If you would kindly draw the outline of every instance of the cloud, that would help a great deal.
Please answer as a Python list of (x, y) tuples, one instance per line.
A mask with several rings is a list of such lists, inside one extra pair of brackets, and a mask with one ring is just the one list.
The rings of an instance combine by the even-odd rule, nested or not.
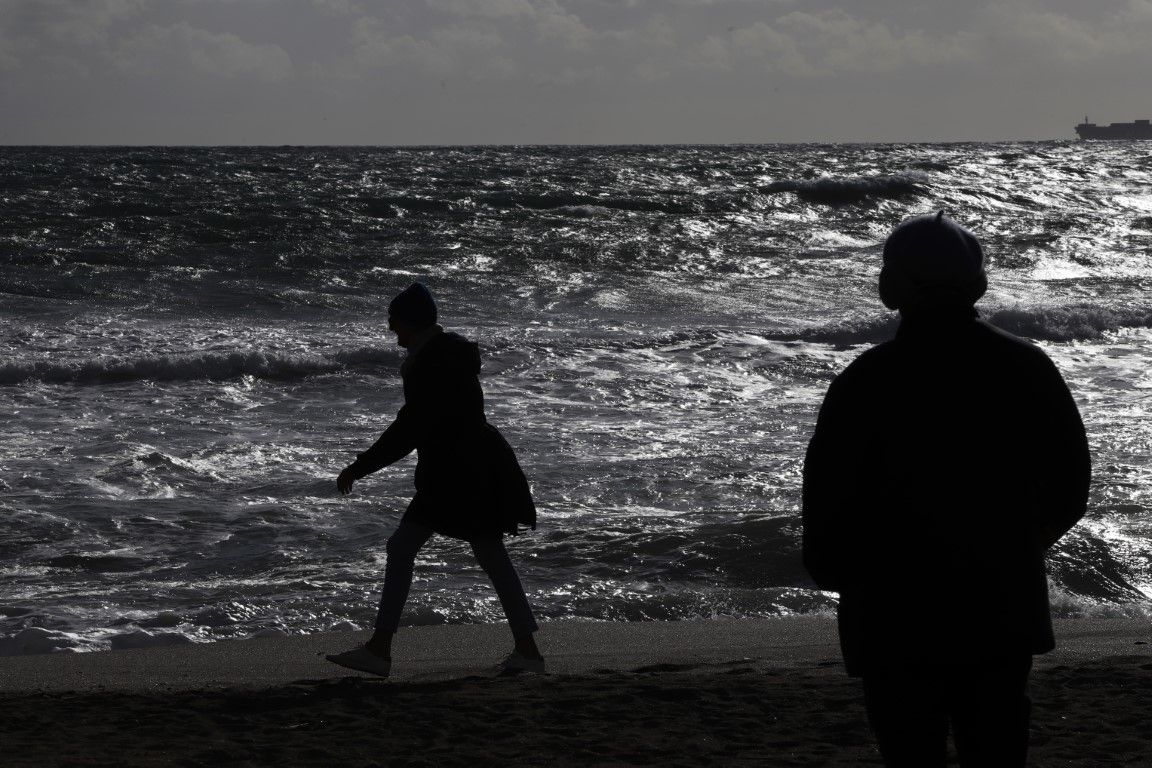
[(778, 23), (805, 52), (805, 58), (816, 73), (829, 74), (846, 71), (890, 71), (902, 65), (908, 58), (910, 40), (915, 44), (914, 33), (893, 33), (886, 24), (864, 22), (842, 11), (832, 11), (819, 14), (794, 12), (781, 17)]
[(287, 79), (292, 75), (293, 67), (289, 55), (278, 45), (248, 43), (233, 33), (214, 33), (196, 28), (184, 21), (168, 27), (149, 25), (119, 43), (113, 54), (116, 65), (121, 71), (144, 76), (166, 74), (187, 74), (225, 79), (248, 78), (267, 83)]
[(484, 39), (483, 33), (471, 33), (462, 29), (439, 30), (426, 37), (405, 33), (398, 33), (382, 19), (366, 17), (358, 20), (353, 27), (352, 67), (345, 65), (341, 70), (345, 76), (357, 78), (373, 72), (394, 75), (398, 78), (416, 76), (447, 77), (455, 72), (465, 48), (478, 42), (482, 48), (491, 47), (491, 41)]
[(106, 47), (110, 28), (113, 24), (138, 12), (140, 5), (139, 0), (91, 0), (84, 2), (69, 0), (0, 0), (0, 70), (63, 71), (70, 75), (86, 74), (89, 67), (81, 62), (100, 56)]
[(895, 30), (887, 24), (862, 20), (839, 9), (815, 13), (794, 11), (774, 19), (772, 23), (760, 22), (731, 30), (725, 35), (710, 35), (698, 46), (697, 59), (703, 67), (734, 71), (752, 61), (765, 71), (800, 77), (818, 77), (852, 73), (875, 73), (890, 72), (911, 66), (958, 62), (973, 59), (972, 45), (965, 32), (934, 37), (920, 30)]
[(988, 48), (994, 53), (1013, 56), (1022, 61), (1078, 63), (1100, 59), (1122, 57), (1146, 52), (1152, 32), (1152, 0), (1130, 0), (1115, 11), (1095, 18), (1076, 18), (1045, 8), (1042, 4), (1032, 3), (986, 7), (981, 14), (981, 24), (987, 31)]
[[(90, 78), (104, 72), (152, 77), (192, 76), (225, 79), (250, 78), (260, 82), (274, 82), (291, 76), (293, 67), (286, 50), (275, 44), (250, 44), (231, 32), (213, 33), (182, 21), (166, 26), (143, 22), (151, 6), (143, 0), (0, 0), (0, 52), (0, 69), (34, 69), (38, 74), (65, 73)], [(194, 6), (202, 0), (185, 0), (185, 6)]]
[(352, 24), (350, 54), (322, 70), (349, 79), (376, 78), (382, 76), (391, 80), (426, 77), (436, 79), (454, 77), (471, 81), (529, 79), (544, 73), (563, 73), (566, 80), (572, 78), (573, 66), (571, 55), (580, 58), (595, 50), (602, 36), (553, 2), (541, 0), (426, 0), (427, 6), (441, 14), (433, 23), (417, 24), (409, 14), (365, 15)]
[(114, 21), (137, 13), (142, 8), (142, 0), (0, 0), (0, 32), (9, 40), (80, 45), (89, 45), (101, 42), (106, 38), (108, 28)]
[[(521, 16), (535, 16), (538, 12), (538, 7), (528, 0), (425, 0), (428, 7), (446, 14), (462, 17), (474, 17), (492, 19), (497, 19)], [(551, 2), (547, 5), (554, 7)]]
[(801, 75), (812, 75), (816, 72), (804, 57), (795, 41), (774, 26), (764, 22), (757, 22), (749, 26), (731, 30), (725, 36), (709, 35), (698, 47), (696, 61), (705, 68), (730, 71), (738, 68), (748, 61), (760, 62), (766, 69)]
[(368, 12), (361, 0), (310, 0), (312, 6), (322, 13), (339, 16), (363, 15)]
[[(1152, 56), (1152, 0), (1111, 0), (1099, 4), (1070, 0), (869, 0), (569, 0), (0, 0), (0, 83), (9, 105), (22, 105), (28, 135), (56, 136), (62, 113), (77, 127), (100, 115), (98, 104), (127, 105), (165, 129), (192, 135), (163, 104), (170, 97), (184, 103), (214, 104), (221, 127), (249, 108), (249, 126), (268, 124), (278, 137), (286, 116), (305, 122), (315, 113), (355, 115), (349, 124), (368, 124), (381, 112), (372, 140), (404, 114), (413, 135), (424, 136), (428, 127), (455, 124), (444, 117), (463, 115), (489, 138), (520, 136), (520, 124), (542, 126), (540, 135), (586, 138), (578, 131), (625, 125), (617, 136), (669, 136), (669, 119), (702, 120), (699, 136), (729, 135), (703, 121), (713, 115), (732, 127), (765, 119), (749, 86), (771, 88), (777, 104), (792, 104), (790, 114), (846, 99), (888, 99), (892, 115), (904, 107), (906, 90), (928, 82), (975, 102), (1019, 92), (1022, 81), (1035, 91), (1074, 81), (1100, 99), (1119, 89), (1117, 74), (1141, 72)], [(883, 135), (882, 117), (876, 116), (859, 135)], [(863, 125), (869, 109), (851, 117)]]

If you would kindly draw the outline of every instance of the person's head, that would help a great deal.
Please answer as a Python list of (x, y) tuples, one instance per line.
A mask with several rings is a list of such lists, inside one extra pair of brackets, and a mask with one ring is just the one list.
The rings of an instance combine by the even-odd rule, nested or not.
[(972, 307), (987, 289), (982, 248), (973, 234), (946, 216), (942, 210), (937, 214), (914, 217), (903, 222), (888, 236), (883, 249), (883, 266), (879, 280), (879, 294), (886, 307), (903, 311), (960, 309)]
[(419, 282), (414, 282), (392, 299), (389, 305), (389, 328), (396, 334), (398, 346), (408, 348), (413, 337), (437, 322), (437, 307), (430, 291), (425, 285)]

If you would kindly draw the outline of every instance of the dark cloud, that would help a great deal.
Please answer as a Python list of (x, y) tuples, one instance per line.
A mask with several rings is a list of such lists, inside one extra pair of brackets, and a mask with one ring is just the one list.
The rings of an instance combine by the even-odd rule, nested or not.
[(1145, 93), (1141, 75), (1151, 62), (1146, 42), (1152, 35), (1152, 0), (1125, 0), (1088, 4), (1059, 0), (957, 3), (940, 0), (878, 0), (866, 4), (824, 0), (418, 0), (401, 3), (329, 0), (0, 0), (0, 95), (10, 116), (0, 141), (20, 143), (284, 143), (653, 142), (677, 141), (886, 140), (1071, 137), (1070, 124), (1087, 110), (1103, 120), (1136, 118)]

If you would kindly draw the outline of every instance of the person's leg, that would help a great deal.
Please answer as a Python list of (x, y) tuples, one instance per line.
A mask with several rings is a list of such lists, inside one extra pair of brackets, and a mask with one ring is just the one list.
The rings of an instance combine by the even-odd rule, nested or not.
[(385, 579), (376, 619), (374, 636), (364, 645), (368, 650), (381, 657), (390, 658), (392, 638), (398, 628), (400, 619), (410, 588), (413, 575), (415, 558), (419, 551), (432, 535), (433, 531), (425, 526), (404, 519), (388, 540), (386, 547)]
[(489, 577), (500, 601), (514, 637), (517, 651), (528, 658), (542, 658), (533, 636), (538, 628), (518, 575), (501, 538), (495, 536), (472, 540), (470, 544), (479, 564)]
[(961, 766), (996, 768), (1021, 768), (1027, 764), (1031, 702), (1027, 695), (1027, 683), (1032, 664), (1031, 655), (1023, 657), (961, 667), (954, 672), (950, 705), (955, 745)]
[(934, 768), (946, 765), (948, 724), (947, 713), (941, 696), (937, 670), (933, 668), (911, 668), (867, 674), (863, 679), (867, 715), (885, 764), (889, 768)]

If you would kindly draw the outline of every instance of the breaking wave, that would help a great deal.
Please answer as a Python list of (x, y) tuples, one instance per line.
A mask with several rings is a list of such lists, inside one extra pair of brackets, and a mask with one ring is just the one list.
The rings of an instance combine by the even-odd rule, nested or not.
[(387, 218), (409, 213), (445, 214), (460, 211), (460, 205), (451, 201), (432, 198), (412, 196), (390, 196), (378, 198), (366, 199), (362, 201), (364, 214), (379, 218)]
[(990, 323), (1011, 333), (1039, 340), (1056, 341), (1092, 340), (1100, 338), (1104, 333), (1125, 328), (1143, 328), (1152, 327), (1152, 310), (1141, 308), (1132, 308), (1117, 310), (1088, 306), (1072, 306), (1031, 309), (1014, 308), (997, 311), (988, 318)]
[(831, 205), (844, 205), (862, 202), (871, 198), (897, 199), (918, 196), (926, 192), (926, 176), (911, 174), (897, 174), (891, 175), (838, 178), (828, 177), (810, 180), (782, 180), (771, 183), (762, 189), (766, 192), (793, 192), (801, 199), (807, 202)]
[(767, 337), (782, 340), (798, 340), (808, 342), (828, 344), (839, 347), (847, 347), (871, 343), (877, 343), (893, 338), (899, 323), (899, 317), (894, 314), (885, 316), (851, 320), (836, 324), (805, 329), (794, 335), (786, 334), (774, 334)]
[[(1070, 306), (1068, 307), (1014, 308), (998, 310), (984, 316), (989, 323), (1010, 333), (1034, 340), (1055, 342), (1088, 341), (1101, 338), (1105, 333), (1127, 328), (1152, 328), (1152, 310), (1141, 308), (1119, 310), (1088, 306)], [(893, 337), (899, 324), (898, 314), (851, 320), (836, 324), (805, 329), (794, 335), (769, 335), (773, 338), (821, 343), (844, 347), (881, 342)]]
[(157, 355), (128, 358), (105, 356), (62, 362), (40, 360), (0, 364), (0, 385), (12, 385), (31, 380), (57, 384), (98, 384), (148, 380), (173, 381), (208, 379), (231, 379), (246, 375), (271, 379), (291, 379), (361, 367), (395, 366), (401, 357), (397, 351), (365, 347), (360, 349), (343, 350), (328, 356), (305, 353), (291, 353), (254, 350), (226, 352), (206, 352), (178, 355)]
[(516, 208), (536, 210), (586, 210), (590, 207), (602, 209), (637, 212), (677, 214), (692, 214), (704, 212), (707, 207), (703, 201), (689, 200), (676, 196), (645, 198), (621, 197), (607, 197), (562, 193), (536, 194), (509, 192), (497, 192), (480, 198), (481, 203), (494, 208)]
[(366, 199), (362, 201), (362, 211), (371, 217), (386, 218), (414, 214), (444, 215), (465, 213), (478, 210), (558, 212), (580, 217), (618, 212), (681, 215), (695, 215), (709, 213), (730, 213), (756, 206), (741, 196), (702, 197), (676, 194), (656, 194), (646, 197), (614, 196), (596, 196), (565, 192), (532, 193), (524, 192), (493, 192), (466, 199), (454, 200), (428, 197), (394, 196)]

